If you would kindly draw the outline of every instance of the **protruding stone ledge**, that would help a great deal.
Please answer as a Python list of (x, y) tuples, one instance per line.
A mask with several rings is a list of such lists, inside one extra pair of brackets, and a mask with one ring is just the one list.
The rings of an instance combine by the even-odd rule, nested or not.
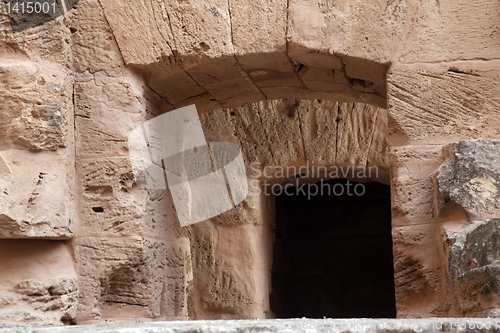
[[(88, 332), (125, 333), (135, 332), (162, 333), (186, 333), (190, 332), (205, 333), (242, 333), (246, 332), (287, 333), (297, 332), (304, 333), (335, 333), (348, 332), (352, 333), (371, 332), (403, 332), (407, 333), (420, 332), (471, 332), (496, 332), (500, 327), (500, 319), (480, 318), (440, 318), (418, 319), (305, 319), (238, 320), (195, 321), (173, 322), (135, 323), (136, 322), (77, 326), (71, 326), (36, 328), (36, 332), (42, 333), (47, 332), (55, 333), (60, 332), (82, 333)], [(0, 329), (0, 333), (16, 333), (16, 328)], [(34, 332), (35, 327), (25, 328), (25, 332)]]

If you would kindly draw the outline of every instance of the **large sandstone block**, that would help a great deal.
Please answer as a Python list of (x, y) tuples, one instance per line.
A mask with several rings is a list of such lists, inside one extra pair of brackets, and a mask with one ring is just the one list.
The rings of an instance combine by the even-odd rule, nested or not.
[(107, 238), (79, 238), (74, 241), (75, 259), (79, 275), (79, 305), (78, 322), (82, 323), (95, 321), (101, 318), (119, 318), (127, 320), (141, 318), (186, 319), (189, 284), (192, 278), (191, 271), (191, 257), (188, 243), (177, 243), (161, 241), (137, 237)]
[(114, 77), (103, 71), (99, 71), (92, 74), (88, 71), (75, 75), (74, 99), (75, 103), (76, 157), (87, 157), (102, 154), (109, 154), (128, 155), (127, 137), (130, 132), (148, 118), (172, 109), (152, 91), (146, 87), (141, 79), (130, 72)]
[(74, 160), (63, 155), (48, 153), (32, 153), (21, 150), (0, 151), (0, 238), (49, 238), (64, 239), (71, 238), (75, 233), (74, 180)]
[(435, 171), (439, 168), (442, 161), (441, 146), (433, 145), (425, 146), (415, 146), (395, 147), (390, 150), (391, 176), (391, 198), (392, 220), (393, 226), (397, 226), (423, 224), (433, 223), (434, 204), (433, 199), (434, 188), (432, 178)]
[(87, 0), (78, 4), (69, 14), (69, 23), (71, 34), (71, 46), (73, 67), (75, 71), (84, 72), (88, 69), (93, 72), (103, 69), (110, 74), (115, 74), (124, 71), (125, 67), (123, 59), (112, 31), (106, 20), (102, 7), (98, 0)]
[(442, 275), (445, 268), (439, 256), (439, 247), (436, 241), (436, 227), (432, 224), (400, 227), (392, 227), (394, 262), (394, 275), (396, 299), (397, 318), (415, 318), (437, 316), (446, 316), (449, 306), (446, 302), (442, 281)]
[(79, 220), (78, 233), (79, 237), (92, 236), (146, 236), (165, 240), (170, 239), (176, 241), (189, 235), (189, 227), (181, 227), (179, 223), (171, 197), (167, 190), (149, 190), (138, 187), (135, 182), (131, 165), (128, 157), (105, 157), (77, 161), (77, 172), (80, 176), (77, 187), (81, 195), (78, 208)]
[(192, 319), (227, 318), (265, 318), (270, 316), (269, 296), (271, 285), (272, 244), (274, 237), (273, 231), (267, 226), (246, 224), (242, 225), (223, 225), (213, 224), (210, 220), (193, 226), (193, 236), (191, 240), (191, 251), (193, 263), (193, 285), (192, 304), (190, 315)]
[(489, 138), (500, 138), (500, 117), (498, 117), (498, 110), (500, 103), (500, 87), (497, 83), (500, 79), (499, 63), (494, 61), (486, 64), (481, 62), (472, 61), (467, 63), (459, 62), (455, 64), (424, 66), (419, 69), (415, 69), (409, 65), (395, 65), (388, 74), (388, 106), (391, 130), (389, 134), (389, 141), (392, 146), (415, 144), (432, 144), (439, 143), (443, 144), (466, 139)]
[(73, 133), (72, 85), (66, 69), (54, 64), (45, 62), (36, 63), (25, 59), (4, 59), (0, 64), (0, 134), (0, 145), (39, 151), (52, 151), (66, 147), (72, 149)]
[(500, 140), (481, 140), (465, 140), (447, 145), (443, 149), (447, 162), (436, 173), (434, 177), (435, 185), (435, 201), (437, 214), (442, 215), (459, 206), (466, 211), (470, 219), (483, 219), (487, 216), (500, 216)]
[(77, 277), (70, 251), (67, 245), (60, 241), (26, 240), (0, 240), (0, 264), (2, 271), (0, 278), (0, 319), (3, 325), (24, 324), (32, 322), (39, 324), (68, 324), (76, 317), (77, 307)]
[(414, 22), (408, 32), (404, 47), (401, 51), (401, 62), (434, 62), (456, 60), (483, 59), (497, 59), (500, 51), (500, 24), (497, 18), (500, 14), (500, 6), (498, 2), (482, 0), (471, 2), (458, 2), (450, 0), (435, 2), (427, 1), (419, 3), (418, 8), (415, 12)]

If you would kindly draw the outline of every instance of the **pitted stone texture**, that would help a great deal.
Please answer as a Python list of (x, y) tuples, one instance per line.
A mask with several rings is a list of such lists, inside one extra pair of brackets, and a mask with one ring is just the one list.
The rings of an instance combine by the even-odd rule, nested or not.
[[(201, 120), (205, 130), (214, 138), (224, 138), (229, 136), (229, 140), (236, 142), (241, 148), (248, 176), (270, 181), (284, 168), (293, 166), (298, 167), (307, 163), (311, 166), (316, 165), (331, 165), (360, 166), (375, 165), (384, 167), (388, 165), (387, 154), (387, 115), (385, 111), (369, 105), (340, 103), (318, 100), (271, 100), (273, 101), (260, 102), (233, 109), (225, 109), (216, 116), (202, 116)], [(293, 173), (284, 177), (294, 177)]]
[(99, 158), (81, 161), (77, 162), (77, 171), (81, 176), (78, 186), (81, 197), (78, 210), (80, 218), (79, 231), (79, 236), (147, 236), (164, 239), (178, 239), (179, 222), (173, 219), (174, 211), (167, 190), (149, 190), (138, 187), (135, 183), (132, 169), (128, 157), (115, 157), (113, 158)]
[(461, 231), (447, 234), (446, 243), (448, 250), (448, 266), (453, 293), (454, 309), (458, 315), (466, 317), (497, 317), (500, 310), (500, 261), (500, 219), (491, 219), (470, 226)]
[(389, 143), (393, 146), (416, 144), (444, 144), (465, 139), (494, 138), (500, 137), (500, 118), (498, 112), (500, 105), (500, 87), (497, 83), (500, 79), (500, 71), (494, 70), (495, 64), (485, 65), (479, 62), (468, 64), (461, 62), (454, 66), (450, 65), (415, 69), (409, 65), (393, 66), (387, 77), (388, 83), (388, 105), (390, 124)]
[(73, 67), (75, 71), (82, 72), (89, 70), (93, 72), (103, 69), (110, 74), (116, 74), (124, 71), (125, 67), (123, 59), (110, 27), (107, 22), (101, 5), (98, 0), (87, 0), (78, 4), (70, 13), (68, 18), (71, 35), (71, 46)]
[(435, 239), (435, 226), (431, 224), (418, 226), (395, 227), (392, 231), (393, 239), (394, 267), (394, 275), (396, 298), (396, 308), (398, 318), (404, 318), (437, 317), (446, 315), (449, 307), (445, 302), (444, 298), (445, 294), (441, 283), (443, 268), (442, 263), (438, 255), (438, 245)]
[(73, 160), (63, 155), (57, 155), (50, 153), (40, 153), (36, 154), (21, 150), (0, 151), (0, 238), (47, 238), (64, 239), (71, 238), (74, 234), (74, 217), (75, 213), (74, 200), (74, 165)]
[[(458, 3), (452, 0), (438, 1), (440, 2), (421, 2), (415, 12), (414, 23), (409, 31), (407, 40), (402, 51), (401, 62), (425, 62), (435, 62), (462, 59), (497, 59), (500, 51), (500, 22), (496, 19), (500, 14), (500, 7), (498, 3), (482, 0), (471, 2)], [(449, 32), (454, 32), (451, 39)]]
[[(65, 17), (61, 15), (53, 19), (47, 20), (47, 15), (36, 14), (32, 15), (25, 12), (22, 19), (12, 17), (21, 14), (21, 8), (17, 14), (13, 12), (9, 15), (4, 1), (1, 5), (0, 18), (0, 33), (2, 44), (0, 47), (0, 53), (3, 58), (24, 59), (29, 59), (33, 61), (45, 60), (70, 68), (72, 55), (70, 47), (70, 40), (71, 32), (68, 26), (65, 25)], [(26, 26), (31, 24), (36, 25), (28, 29)], [(14, 26), (10, 25), (14, 22)]]
[(81, 323), (90, 322), (104, 318), (118, 318), (131, 315), (135, 318), (141, 318), (186, 319), (187, 315), (188, 282), (192, 279), (189, 243), (171, 243), (138, 237), (126, 237), (124, 238), (80, 238), (74, 241), (75, 258), (80, 276), (79, 281), (79, 310), (77, 322)]
[(72, 85), (65, 69), (57, 65), (43, 62), (38, 63), (16, 59), (7, 59), (0, 62), (0, 118), (0, 145), (4, 145), (24, 149), (35, 150), (54, 151), (59, 148), (72, 147), (73, 126)]
[(442, 214), (457, 205), (464, 209), (472, 219), (487, 216), (500, 216), (500, 140), (483, 140), (465, 140), (445, 146), (443, 151), (448, 161), (436, 172), (435, 177), (436, 208), (438, 213)]
[(64, 279), (51, 279), (43, 281), (33, 280), (27, 280), (19, 282), (14, 288), (15, 292), (21, 295), (21, 300), (30, 304), (34, 309), (45, 312), (52, 311), (60, 311), (60, 320), (70, 320), (76, 318), (77, 308), (77, 279)]
[(77, 276), (73, 264), (69, 248), (61, 241), (25, 240), (0, 240), (0, 250), (2, 254), (0, 261), (2, 272), (0, 279), (0, 322), (4, 325), (35, 323), (40, 324), (56, 324), (66, 323), (75, 318), (77, 310)]
[(127, 138), (129, 133), (148, 118), (172, 109), (155, 94), (143, 85), (142, 81), (131, 73), (127, 73), (116, 77), (110, 76), (104, 71), (100, 71), (93, 74), (87, 71), (75, 76), (74, 100), (75, 104), (76, 146), (76, 157), (94, 156), (100, 154), (115, 154), (128, 155), (128, 147)]

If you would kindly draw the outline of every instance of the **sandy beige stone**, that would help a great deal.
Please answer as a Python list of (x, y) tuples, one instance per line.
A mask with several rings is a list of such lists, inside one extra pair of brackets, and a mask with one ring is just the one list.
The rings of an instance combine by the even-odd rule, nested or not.
[(186, 287), (190, 276), (190, 263), (189, 244), (177, 243), (164, 244), (164, 242), (136, 237), (118, 238), (81, 238), (74, 241), (75, 258), (80, 276), (79, 285), (80, 309), (77, 319), (82, 322), (91, 322), (99, 319), (102, 313), (109, 317), (119, 318), (121, 313), (133, 312), (137, 318), (159, 318), (168, 314), (175, 314), (179, 319), (187, 314), (187, 291)]
[(67, 245), (60, 241), (30, 240), (0, 240), (0, 249), (2, 254), (0, 261), (2, 272), (0, 279), (1, 289), (0, 301), (2, 305), (0, 312), (1, 324), (24, 324), (28, 323), (47, 324), (58, 324), (62, 321), (69, 323), (76, 316), (77, 308), (77, 276), (70, 251)]
[(0, 138), (0, 145), (15, 146), (23, 149), (54, 151), (60, 148), (69, 147), (72, 142), (73, 130), (73, 115), (71, 102), (72, 90), (71, 82), (66, 70), (57, 64), (42, 62), (36, 63), (22, 59), (5, 59), (0, 62), (0, 130), (2, 134)]
[(91, 0), (80, 3), (75, 9), (70, 12), (69, 21), (71, 36), (71, 44), (73, 67), (75, 71), (84, 72), (87, 70), (93, 72), (104, 69), (110, 74), (116, 74), (124, 71), (125, 67), (121, 53), (112, 31), (107, 22), (99, 0)]
[[(497, 59), (500, 51), (500, 38), (498, 16), (500, 12), (499, 3), (481, 0), (475, 2), (459, 3), (449, 0), (437, 2), (424, 2), (420, 3), (413, 23), (401, 55), (401, 62), (433, 62), (466, 59)], [(449, 33), (454, 32), (451, 39)]]
[(131, 73), (115, 77), (111, 76), (104, 71), (99, 71), (92, 74), (87, 71), (75, 76), (74, 98), (75, 108), (76, 152), (77, 157), (87, 157), (99, 154), (111, 154), (128, 155), (128, 149), (127, 138), (131, 131), (148, 118), (173, 109), (169, 105), (144, 85), (142, 79)]
[(392, 127), (396, 131), (390, 133), (389, 139), (390, 145), (407, 145), (417, 141), (421, 144), (436, 143), (446, 143), (468, 138), (499, 138), (499, 124), (498, 109), (500, 105), (498, 87), (499, 74), (498, 70), (486, 69), (481, 70), (481, 64), (476, 62), (468, 66), (462, 63), (440, 67), (429, 67), (425, 70), (395, 69), (388, 74), (388, 97), (389, 113), (396, 123)]
[(442, 162), (441, 146), (437, 145), (435, 146), (410, 146), (394, 148), (390, 150), (391, 179), (391, 194), (392, 222), (393, 226), (397, 226), (432, 223), (434, 206), (433, 197), (433, 192), (434, 188), (432, 179), (434, 172), (438, 169)]
[(73, 160), (64, 155), (45, 153), (34, 154), (26, 151), (18, 150), (0, 151), (0, 162), (2, 169), (0, 176), (0, 238), (49, 238), (64, 239), (71, 238), (75, 233), (74, 180)]
[(443, 304), (442, 274), (443, 268), (442, 263), (438, 255), (438, 246), (435, 236), (436, 231), (434, 225), (430, 225), (399, 227), (393, 228), (394, 276), (396, 296), (396, 303), (397, 313), (399, 318), (413, 318), (437, 316), (441, 316), (445, 314), (447, 310), (447, 303)]

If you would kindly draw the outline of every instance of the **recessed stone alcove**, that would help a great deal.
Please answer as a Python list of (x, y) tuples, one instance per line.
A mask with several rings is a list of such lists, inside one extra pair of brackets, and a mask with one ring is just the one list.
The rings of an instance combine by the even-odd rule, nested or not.
[[(265, 318), (274, 316), (270, 305), (274, 211), (273, 200), (255, 194), (264, 179), (257, 175), (266, 168), (272, 179), (279, 167), (312, 165), (379, 166), (385, 171), (382, 183), (390, 185), (396, 310), (398, 318), (462, 316), (499, 316), (497, 242), (499, 209), (498, 144), (488, 139), (500, 139), (500, 67), (499, 18), (500, 7), (496, 1), (340, 1), (279, 0), (275, 1), (206, 0), (160, 1), (86, 0), (68, 8), (68, 13), (45, 21), (42, 16), (31, 15), (37, 25), (20, 29), (1, 9), (0, 96), (0, 247), (8, 249), (24, 248), (30, 251), (2, 252), (0, 262), (6, 262), (0, 285), (0, 317), (3, 323), (45, 322), (85, 324), (110, 320), (154, 320), (228, 318)], [(251, 196), (232, 211), (189, 228), (180, 228), (168, 190), (147, 190), (136, 186), (126, 145), (129, 132), (151, 118), (192, 103), (197, 105), (208, 141), (230, 141), (241, 146), (253, 186)], [(44, 242), (52, 259), (36, 265)]]

